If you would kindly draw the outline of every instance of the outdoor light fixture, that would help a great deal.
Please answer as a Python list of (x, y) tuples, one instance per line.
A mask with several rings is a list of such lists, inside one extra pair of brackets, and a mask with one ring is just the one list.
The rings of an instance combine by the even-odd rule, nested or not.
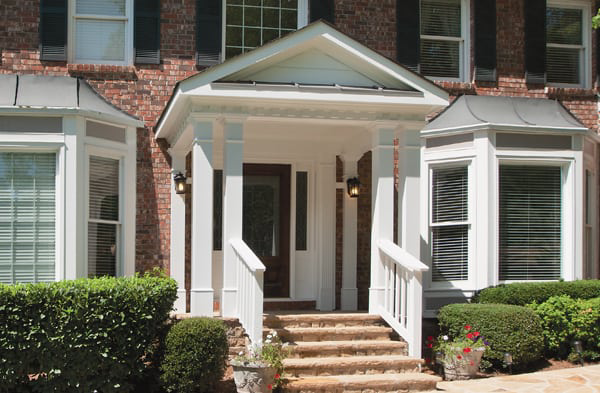
[(503, 356), (504, 363), (509, 369), (509, 373), (513, 374), (512, 373), (512, 369), (513, 359), (512, 354), (511, 354), (507, 352), (505, 353), (504, 354), (504, 358)]
[(442, 375), (443, 371), (443, 353), (439, 351), (434, 354), (435, 357), (434, 362), (435, 360), (435, 364), (438, 374)]
[(583, 368), (584, 364), (582, 354), (583, 349), (582, 346), (582, 342), (578, 340), (577, 340), (572, 343), (574, 351), (578, 354), (578, 359), (582, 366)]
[(355, 177), (353, 178), (349, 178), (347, 181), (347, 192), (350, 198), (356, 198), (358, 197), (360, 193), (359, 188), (360, 190), (360, 181)]
[(178, 173), (174, 175), (174, 179), (176, 194), (185, 194), (187, 185), (186, 182), (186, 177), (180, 172), (178, 172)]

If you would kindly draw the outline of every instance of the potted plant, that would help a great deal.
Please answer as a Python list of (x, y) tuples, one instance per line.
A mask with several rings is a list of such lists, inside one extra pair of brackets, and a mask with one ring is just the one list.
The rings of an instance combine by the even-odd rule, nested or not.
[(475, 376), (478, 370), (483, 355), (490, 343), (475, 329), (468, 325), (464, 326), (465, 331), (463, 336), (457, 337), (451, 340), (447, 335), (440, 336), (435, 346), (433, 342), (428, 342), (427, 347), (436, 349), (436, 353), (441, 354), (441, 359), (436, 360), (443, 365), (445, 380), (460, 380), (469, 379)]
[(263, 343), (256, 344), (248, 346), (247, 350), (239, 353), (231, 362), (234, 373), (234, 379), (238, 393), (270, 393), (274, 389), (282, 384), (282, 377), (284, 369), (283, 364), (283, 360), (287, 354), (287, 344), (283, 344), (275, 331), (272, 331)]

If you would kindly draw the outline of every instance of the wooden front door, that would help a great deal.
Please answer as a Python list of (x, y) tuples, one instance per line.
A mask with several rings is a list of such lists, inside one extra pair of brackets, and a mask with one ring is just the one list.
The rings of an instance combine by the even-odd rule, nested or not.
[(290, 296), (289, 284), (290, 268), (290, 181), (291, 165), (251, 164), (244, 164), (243, 197), (243, 239), (254, 253), (260, 258), (266, 268), (264, 276), (264, 296), (269, 298)]

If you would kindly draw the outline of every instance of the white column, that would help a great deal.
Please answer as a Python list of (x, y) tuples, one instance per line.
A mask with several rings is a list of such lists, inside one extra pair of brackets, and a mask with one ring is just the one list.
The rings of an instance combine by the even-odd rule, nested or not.
[(372, 218), (371, 241), (371, 280), (369, 294), (369, 313), (378, 313), (378, 309), (383, 303), (385, 276), (378, 245), (379, 239), (387, 239), (393, 242), (393, 213), (394, 205), (393, 201), (394, 195), (393, 159), (394, 145), (395, 125), (390, 123), (376, 122), (373, 132), (372, 168)]
[(420, 221), (420, 135), (418, 130), (405, 130), (400, 133), (398, 137), (398, 174), (399, 178), (398, 187), (398, 245), (417, 258), (420, 259), (421, 238), (419, 229)]
[(223, 188), (223, 285), (221, 301), (223, 317), (235, 317), (238, 311), (236, 302), (237, 290), (237, 258), (229, 240), (235, 238), (242, 239), (243, 201), (243, 134), (244, 118), (226, 118), (225, 123), (224, 137)]
[(186, 171), (186, 151), (178, 150), (170, 151), (172, 160), (171, 187), (171, 225), (170, 262), (170, 276), (178, 283), (177, 298), (174, 305), (176, 313), (186, 313), (186, 293), (187, 289), (185, 286), (185, 217), (186, 213), (185, 198), (185, 194), (177, 194), (175, 188), (173, 179), (174, 175), (181, 173), (185, 175)]
[(194, 316), (213, 316), (212, 264), (213, 204), (213, 137), (214, 119), (194, 119), (194, 139), (192, 149), (192, 236), (190, 312)]
[(321, 163), (318, 165), (317, 178), (317, 189), (318, 213), (317, 223), (318, 227), (317, 238), (317, 242), (319, 262), (318, 278), (319, 286), (319, 290), (317, 302), (317, 308), (322, 311), (329, 311), (335, 309), (335, 224), (336, 182), (335, 163)]
[[(356, 285), (357, 253), (357, 206), (358, 198), (351, 198), (347, 192), (345, 187), (343, 195), (343, 242), (342, 267), (341, 310), (357, 310), (357, 289)], [(347, 180), (358, 176), (357, 158), (350, 156), (342, 156), (344, 172), (343, 179), (346, 185)]]

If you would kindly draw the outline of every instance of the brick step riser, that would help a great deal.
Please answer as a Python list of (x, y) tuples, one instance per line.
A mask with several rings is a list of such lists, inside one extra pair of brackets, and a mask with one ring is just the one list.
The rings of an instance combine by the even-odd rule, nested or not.
[(363, 356), (392, 355), (407, 355), (407, 350), (404, 348), (391, 348), (369, 349), (339, 349), (334, 348), (326, 350), (318, 349), (314, 350), (308, 349), (304, 349), (300, 350), (294, 349), (290, 352), (288, 358), (331, 357)]
[(436, 391), (437, 382), (428, 382), (422, 381), (418, 383), (408, 384), (391, 384), (387, 383), (383, 384), (371, 384), (367, 387), (363, 386), (353, 386), (348, 384), (336, 386), (328, 386), (322, 389), (316, 388), (310, 388), (298, 387), (297, 389), (292, 387), (282, 389), (284, 393), (346, 393), (350, 392), (355, 393), (371, 393), (376, 392), (395, 393), (418, 392)]
[[(281, 332), (277, 333), (283, 342), (302, 342), (300, 341), (309, 342), (334, 341), (349, 341), (376, 340), (380, 341), (385, 340), (390, 340), (389, 333), (383, 332), (369, 332), (346, 334), (342, 333), (330, 334), (323, 334), (307, 333), (309, 334), (299, 333)], [(266, 339), (268, 333), (263, 334), (263, 339)]]
[(264, 325), (266, 329), (274, 329), (297, 328), (341, 328), (345, 327), (382, 326), (386, 326), (384, 322), (380, 320), (376, 321), (352, 321), (313, 321), (309, 322), (303, 321), (265, 321)]
[(362, 366), (358, 365), (354, 366), (334, 367), (336, 366), (315, 368), (313, 367), (305, 367), (300, 368), (285, 367), (285, 373), (293, 377), (312, 377), (319, 376), (342, 375), (357, 375), (394, 374), (419, 372), (418, 365), (397, 364), (395, 365), (369, 366)]

